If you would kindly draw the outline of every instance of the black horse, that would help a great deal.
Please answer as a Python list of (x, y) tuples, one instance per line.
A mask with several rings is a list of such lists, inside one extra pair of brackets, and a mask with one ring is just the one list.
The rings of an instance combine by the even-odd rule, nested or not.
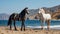
[(18, 14), (16, 13), (11, 14), (8, 21), (8, 27), (10, 24), (10, 31), (12, 27), (11, 28), (12, 22), (13, 20), (14, 23), (14, 27), (16, 31), (17, 29), (16, 28), (15, 21), (22, 21), (21, 26), (21, 32), (24, 27), (24, 32), (25, 30), (25, 24), (24, 23), (25, 19), (25, 15), (28, 14), (29, 14), (27, 10), (29, 8), (27, 7), (25, 8), (21, 11), (22, 12)]

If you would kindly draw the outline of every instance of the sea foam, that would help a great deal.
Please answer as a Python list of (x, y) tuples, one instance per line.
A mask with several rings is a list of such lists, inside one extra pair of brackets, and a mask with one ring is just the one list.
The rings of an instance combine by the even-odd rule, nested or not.
[[(29, 28), (41, 28), (41, 26), (26, 26)], [(60, 25), (53, 25), (55, 26), (50, 26), (50, 28), (60, 28)], [(47, 26), (42, 26), (45, 28), (47, 28)]]

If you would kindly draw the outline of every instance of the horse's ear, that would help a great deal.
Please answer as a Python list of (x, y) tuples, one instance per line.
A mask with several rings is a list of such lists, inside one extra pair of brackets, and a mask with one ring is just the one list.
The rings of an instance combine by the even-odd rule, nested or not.
[(28, 9), (28, 7), (25, 7), (25, 9)]

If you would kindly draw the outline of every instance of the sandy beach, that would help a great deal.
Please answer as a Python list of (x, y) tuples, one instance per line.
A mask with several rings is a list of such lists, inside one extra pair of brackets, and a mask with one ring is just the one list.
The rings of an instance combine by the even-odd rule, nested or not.
[(26, 31), (20, 31), (20, 29), (21, 28), (17, 27), (18, 31), (15, 31), (13, 27), (12, 30), (9, 30), (9, 27), (4, 26), (6, 27), (2, 26), (0, 26), (0, 34), (60, 34), (60, 30), (56, 30), (54, 29), (49, 30), (49, 31), (45, 29), (46, 30), (36, 29), (26, 28)]

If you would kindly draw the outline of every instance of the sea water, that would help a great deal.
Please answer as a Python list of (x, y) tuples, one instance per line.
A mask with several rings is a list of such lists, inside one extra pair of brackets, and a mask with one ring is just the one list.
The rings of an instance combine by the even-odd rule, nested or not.
[[(26, 19), (25, 24), (26, 27), (35, 28), (40, 28), (41, 26), (41, 21), (39, 20), (27, 20)], [(60, 20), (51, 20), (50, 25), (51, 28), (56, 27), (60, 27)], [(8, 20), (0, 20), (0, 26), (7, 26)], [(19, 27), (21, 27), (21, 21), (14, 21), (16, 22), (16, 26)], [(46, 21), (44, 26), (46, 29), (47, 25), (47, 24)], [(13, 27), (13, 23), (12, 21), (12, 25)]]

